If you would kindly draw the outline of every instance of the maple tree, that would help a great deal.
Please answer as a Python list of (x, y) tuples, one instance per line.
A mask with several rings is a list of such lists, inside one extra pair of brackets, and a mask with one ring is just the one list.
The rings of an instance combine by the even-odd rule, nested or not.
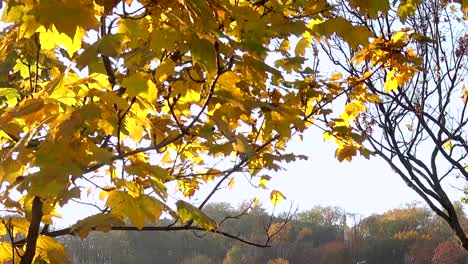
[[(318, 43), (321, 52), (328, 57), (331, 62), (339, 68), (337, 75), (348, 82), (355, 80), (357, 84), (347, 95), (349, 102), (346, 106), (346, 111), (356, 120), (352, 125), (365, 140), (365, 146), (375, 155), (387, 162), (391, 167), (430, 207), (434, 212), (445, 220), (457, 236), (464, 248), (468, 250), (468, 237), (460, 222), (461, 217), (449, 192), (453, 185), (462, 196), (467, 194), (468, 171), (466, 167), (468, 163), (468, 144), (466, 140), (467, 108), (467, 89), (468, 35), (466, 25), (468, 7), (466, 1), (454, 1), (422, 0), (420, 1), (401, 1), (399, 8), (393, 8), (387, 4), (377, 4), (371, 8), (356, 2), (338, 1), (336, 12), (346, 20), (363, 27), (369, 32), (373, 40), (367, 47), (357, 49), (351, 45), (346, 45), (339, 39), (330, 39)], [(363, 102), (360, 90), (364, 90), (379, 99), (370, 105)], [(327, 129), (325, 134), (331, 138), (341, 135), (332, 129)], [(359, 111), (365, 108), (365, 114)]]
[[(286, 143), (295, 135), (299, 135), (312, 124), (316, 115), (329, 112), (324, 107), (342, 93), (338, 84), (316, 78), (317, 71), (305, 65), (305, 54), (316, 34), (311, 21), (331, 18), (331, 5), (323, 1), (243, 1), (239, 0), (143, 1), (82, 0), (22, 1), (0, 1), (3, 7), (1, 48), (0, 95), (1, 192), (0, 201), (10, 215), (3, 218), (0, 233), (9, 237), (9, 241), (0, 242), (0, 259), (18, 263), (45, 262), (66, 263), (65, 250), (52, 238), (64, 235), (74, 235), (84, 238), (92, 231), (127, 230), (206, 230), (261, 246), (222, 231), (220, 224), (208, 217), (202, 210), (214, 193), (227, 184), (232, 189), (237, 173), (248, 173), (264, 189), (270, 177), (261, 173), (281, 169), (281, 162), (288, 162), (305, 157), (286, 152)], [(97, 213), (86, 217), (68, 228), (51, 231), (48, 227), (53, 224), (59, 207), (73, 206), (72, 201), (94, 207)], [(190, 202), (200, 188), (211, 181), (211, 191), (196, 204)], [(154, 227), (162, 214), (169, 214), (175, 221), (173, 225)], [(285, 198), (280, 191), (274, 189), (271, 193), (272, 204)], [(167, 188), (175, 185), (180, 195), (170, 200)], [(273, 66), (266, 63), (268, 56), (278, 56)], [(362, 38), (351, 43), (365, 45), (368, 41)], [(291, 37), (301, 38), (292, 48)], [(354, 154), (346, 152), (341, 157)]]
[[(324, 1), (283, 1), (203, 0), (157, 1), (80, 0), (20, 1), (0, 1), (3, 7), (0, 58), (0, 101), (1, 187), (0, 202), (10, 215), (2, 218), (0, 234), (10, 239), (0, 243), (0, 259), (17, 263), (47, 262), (66, 263), (64, 248), (52, 238), (65, 235), (74, 235), (84, 238), (92, 231), (127, 230), (206, 230), (259, 246), (264, 246), (224, 232), (220, 223), (208, 217), (202, 209), (220, 188), (235, 185), (236, 174), (247, 173), (260, 188), (266, 188), (269, 178), (268, 171), (281, 169), (281, 163), (306, 158), (286, 151), (286, 145), (293, 136), (299, 136), (320, 117), (327, 120), (328, 138), (334, 138), (338, 144), (337, 157), (340, 161), (349, 160), (358, 153), (367, 157), (371, 153), (361, 145), (364, 138), (352, 124), (366, 109), (365, 104), (380, 102), (380, 97), (363, 85), (370, 78), (368, 73), (343, 80), (341, 73), (328, 77), (320, 76), (317, 49), (312, 40), (338, 37), (354, 48), (367, 47), (372, 33), (366, 26), (354, 24), (335, 10), (335, 6)], [(379, 56), (379, 60), (389, 60), (398, 72), (405, 70), (405, 79), (416, 70), (412, 65), (413, 55), (401, 63), (392, 56), (401, 57), (407, 34), (403, 31), (392, 39), (381, 39), (379, 43), (392, 51)], [(61, 207), (73, 206), (73, 201), (96, 208), (96, 214), (88, 216), (66, 229), (49, 230)], [(379, 1), (377, 7), (367, 1), (352, 0), (349, 4), (373, 18), (389, 6), (389, 1)], [(331, 117), (330, 103), (345, 94), (349, 101), (338, 118)], [(405, 11), (397, 15), (403, 20), (414, 11), (415, 3), (403, 1), (398, 6)], [(366, 60), (382, 48), (374, 43), (362, 50)], [(162, 214), (169, 214), (175, 220), (172, 225), (155, 226)], [(279, 190), (271, 190), (273, 205), (285, 198)], [(196, 203), (192, 202), (203, 186), (212, 189)], [(175, 185), (179, 193), (172, 200), (167, 190)]]

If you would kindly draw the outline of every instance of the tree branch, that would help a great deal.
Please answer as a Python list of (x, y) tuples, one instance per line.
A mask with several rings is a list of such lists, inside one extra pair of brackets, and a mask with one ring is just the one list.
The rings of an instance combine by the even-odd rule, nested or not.
[[(263, 248), (270, 247), (268, 239), (265, 243), (258, 243), (247, 240), (236, 235), (231, 234), (220, 230), (207, 230), (203, 228), (196, 226), (189, 226), (183, 225), (185, 226), (144, 226), (143, 228), (139, 229), (133, 226), (112, 226), (111, 229), (113, 231), (188, 231), (192, 230), (199, 231), (205, 231), (221, 235), (241, 242), (249, 245)], [(67, 235), (75, 236), (72, 227), (62, 229), (45, 233), (43, 235), (55, 238)], [(27, 239), (16, 241), (15, 246), (20, 247), (27, 243)], [(96, 231), (96, 227), (92, 227), (91, 230)], [(24, 263), (30, 263), (29, 261)]]
[[(29, 228), (27, 237), (25, 240), (26, 245), (26, 249), (22, 258), (21, 259), (20, 264), (29, 264), (33, 261), (36, 251), (36, 246), (39, 235), (40, 224), (43, 216), (43, 210), (42, 212), (43, 203), (39, 196), (34, 196), (32, 204), (32, 210), (31, 214), (32, 214)], [(15, 243), (16, 247), (20, 245), (19, 243)]]

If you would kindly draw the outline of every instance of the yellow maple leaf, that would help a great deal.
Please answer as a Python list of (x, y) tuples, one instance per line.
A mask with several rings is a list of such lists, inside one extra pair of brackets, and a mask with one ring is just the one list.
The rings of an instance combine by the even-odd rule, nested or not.
[(384, 91), (387, 92), (392, 91), (396, 91), (398, 88), (398, 80), (396, 76), (395, 77), (395, 72), (396, 71), (392, 70), (387, 73), (386, 80), (384, 87)]
[(353, 145), (345, 145), (341, 147), (340, 147), (336, 150), (335, 155), (341, 163), (343, 160), (351, 161), (354, 156), (356, 156), (357, 152), (357, 147)]
[(230, 177), (228, 185), (229, 189), (231, 189), (232, 190), (234, 186), (234, 177)]
[(272, 204), (272, 205), (276, 206), (275, 205), (280, 203), (286, 198), (281, 192), (277, 190), (273, 190), (270, 194), (270, 200)]

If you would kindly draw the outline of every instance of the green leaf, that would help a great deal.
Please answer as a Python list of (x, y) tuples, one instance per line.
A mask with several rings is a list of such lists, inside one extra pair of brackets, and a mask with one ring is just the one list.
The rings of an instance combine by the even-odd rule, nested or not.
[(421, 0), (403, 0), (399, 3), (401, 4), (398, 6), (397, 14), (403, 24), (406, 21), (407, 17), (413, 15), (414, 13), (417, 9), (417, 5), (421, 3)]
[(306, 37), (302, 37), (298, 42), (296, 45), (295, 50), (295, 55), (298, 56), (304, 56), (305, 54), (305, 49), (311, 45), (311, 38)]
[(76, 67), (81, 70), (82, 70), (86, 67), (93, 61), (101, 58), (98, 58), (98, 51), (99, 45), (98, 47), (99, 42), (98, 42), (84, 49), (84, 51), (76, 57)]
[(207, 230), (211, 230), (219, 228), (218, 227), (216, 222), (210, 218), (204, 213), (201, 210), (186, 202), (181, 200), (180, 200), (176, 202), (177, 210), (177, 212), (182, 222), (186, 223), (187, 222), (191, 220), (192, 220), (201, 227)]
[(248, 141), (245, 137), (241, 135), (237, 135), (236, 138), (236, 147), (238, 152), (247, 155), (249, 158), (256, 154), (255, 153), (255, 152), (250, 145)]
[(213, 44), (209, 41), (205, 39), (194, 38), (191, 43), (191, 50), (193, 62), (201, 65), (207, 72), (211, 73), (215, 73), (217, 70), (217, 53)]
[(357, 49), (360, 45), (364, 46), (369, 43), (369, 38), (373, 37), (373, 33), (365, 26), (355, 26), (350, 22), (343, 18), (337, 17), (325, 21), (325, 22), (314, 25), (312, 28), (318, 34), (326, 37), (330, 37), (334, 33), (335, 33), (348, 43), (351, 47)]
[(93, 29), (97, 29), (99, 25), (94, 9), (93, 3), (88, 1), (82, 1), (66, 0), (62, 1), (58, 0), (49, 0), (45, 1), (40, 1), (34, 5), (34, 8), (31, 12), (40, 24), (44, 25), (45, 29), (50, 29), (53, 24), (59, 32), (63, 32), (71, 38), (74, 38), (76, 32), (79, 27), (86, 30)]
[(279, 59), (274, 62), (275, 66), (275, 67), (280, 68), (280, 67), (284, 69), (287, 73), (291, 73), (293, 71), (299, 71), (301, 68), (306, 59), (303, 57), (294, 57), (290, 58), (285, 58)]
[(125, 37), (128, 44), (131, 48), (137, 48), (142, 46), (144, 42), (148, 39), (149, 35), (149, 25), (148, 20), (144, 17), (138, 19), (123, 19), (119, 20), (119, 26), (118, 33)]
[(350, 6), (354, 9), (358, 9), (359, 13), (360, 14), (364, 16), (367, 15), (371, 18), (375, 19), (378, 18), (379, 12), (381, 12), (385, 14), (387, 14), (390, 8), (390, 5), (388, 0), (350, 0)]
[(5, 102), (7, 105), (8, 106), (13, 106), (17, 104), (19, 99), (20, 99), (20, 96), (17, 89), (11, 88), (0, 88), (0, 108)]
[(150, 102), (155, 102), (157, 94), (157, 89), (155, 85), (151, 80), (150, 76), (138, 72), (128, 77), (123, 80), (121, 85), (126, 88), (126, 92), (130, 98), (131, 97), (139, 96)]
[(98, 51), (102, 54), (109, 57), (116, 57), (120, 54), (121, 50), (122, 43), (124, 38), (121, 34), (107, 34), (109, 35), (105, 35), (102, 39), (101, 38), (98, 44)]

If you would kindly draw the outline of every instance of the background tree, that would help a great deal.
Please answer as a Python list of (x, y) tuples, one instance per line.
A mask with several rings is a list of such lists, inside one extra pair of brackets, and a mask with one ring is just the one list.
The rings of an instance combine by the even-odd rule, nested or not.
[[(353, 234), (350, 247), (357, 250), (352, 251), (356, 260), (366, 260), (370, 262), (389, 263), (405, 263), (407, 256), (412, 246), (426, 240), (434, 241), (432, 249), (428, 254), (432, 257), (432, 251), (438, 243), (438, 238), (432, 235), (431, 225), (433, 216), (428, 208), (422, 208), (411, 205), (405, 208), (394, 209), (386, 212), (380, 215), (375, 214), (361, 220), (357, 225), (351, 228), (358, 230), (355, 232), (350, 232)], [(413, 253), (420, 254), (420, 251), (413, 251)], [(357, 245), (355, 245), (354, 239), (356, 239)], [(447, 237), (442, 238), (447, 240)], [(422, 251), (422, 248), (417, 249)]]
[(319, 248), (321, 255), (321, 259), (320, 263), (326, 264), (339, 263), (345, 263), (349, 261), (349, 257), (348, 256), (349, 252), (347, 247), (345, 243), (342, 241), (334, 241), (322, 244)]
[(299, 233), (298, 236), (302, 242), (309, 241), (316, 247), (325, 242), (330, 242), (343, 239), (344, 231), (346, 223), (343, 222), (346, 213), (342, 208), (336, 207), (324, 207), (318, 206), (311, 209), (298, 213), (293, 217), (296, 221), (304, 226)]
[[(434, 257), (438, 260), (450, 258), (459, 261), (465, 261), (459, 256), (465, 256), (463, 248), (457, 244), (454, 236), (447, 224), (428, 208), (412, 205), (390, 210), (381, 214), (377, 214), (358, 220), (349, 226), (345, 236), (338, 236), (333, 240), (320, 234), (313, 244), (307, 239), (301, 240), (299, 234), (306, 228), (311, 231), (307, 236), (314, 237), (312, 230), (321, 230), (322, 225), (311, 225), (292, 218), (289, 222), (289, 235), (280, 240), (273, 240), (269, 248), (252, 247), (238, 241), (226, 239), (207, 232), (195, 232), (188, 230), (175, 233), (164, 232), (156, 235), (146, 232), (115, 231), (110, 234), (100, 233), (92, 233), (84, 240), (68, 236), (60, 238), (72, 260), (91, 264), (120, 262), (120, 260), (130, 263), (186, 263), (192, 260), (209, 261), (202, 256), (208, 256), (213, 263), (264, 263), (277, 259), (286, 260), (290, 263), (319, 264), (325, 263), (342, 264), (356, 263), (360, 261), (388, 264), (399, 263), (431, 263)], [(251, 213), (249, 212), (236, 221), (229, 221), (224, 225), (248, 238), (247, 233), (253, 228), (261, 229), (265, 228), (263, 223), (245, 219)], [(229, 215), (236, 211), (241, 212), (243, 207), (235, 207), (216, 204), (211, 206), (213, 215)], [(285, 219), (276, 215), (272, 221), (276, 223), (283, 223)], [(335, 226), (335, 231), (329, 231), (335, 235), (341, 231), (341, 226)], [(267, 221), (271, 217), (264, 211), (262, 215)], [(161, 224), (167, 224), (164, 219)], [(347, 234), (357, 234), (352, 237)], [(414, 222), (422, 224), (416, 226)], [(448, 246), (438, 246), (443, 244)]]
[(183, 264), (212, 264), (212, 262), (211, 258), (205, 255), (197, 255), (195, 256), (186, 258), (182, 263)]
[(269, 264), (289, 264), (289, 261), (285, 259), (281, 258), (275, 258), (277, 259), (270, 260), (266, 263)]
[(466, 251), (461, 248), (459, 244), (458, 244), (453, 241), (445, 241), (437, 246), (434, 252), (432, 259), (432, 263), (449, 264), (460, 264), (468, 262), (468, 255)]
[[(355, 119), (354, 127), (358, 135), (365, 138), (372, 153), (386, 161), (392, 168), (418, 195), (422, 197), (434, 212), (446, 221), (467, 250), (468, 240), (460, 221), (461, 217), (448, 193), (448, 188), (466, 192), (468, 173), (466, 169), (468, 150), (466, 125), (468, 121), (467, 109), (466, 82), (468, 55), (468, 39), (466, 23), (467, 4), (459, 5), (450, 1), (424, 0), (413, 6), (407, 1), (402, 1), (396, 9), (387, 3), (369, 9), (359, 1), (337, 1), (336, 8), (337, 15), (367, 29), (373, 39), (369, 46), (359, 49), (345, 44), (339, 39), (316, 43), (321, 47), (321, 51), (335, 64), (348, 82), (355, 80), (354, 85), (347, 94), (348, 102), (346, 109)], [(379, 99), (373, 104), (364, 104), (362, 99), (353, 93), (363, 89)], [(327, 129), (325, 134), (331, 138), (341, 137), (340, 132), (335, 129)], [(358, 108), (366, 108), (366, 113), (358, 115), (353, 113)], [(325, 34), (331, 34), (323, 29)]]
[[(90, 231), (129, 230), (165, 231), (176, 230), (205, 230), (249, 242), (244, 239), (224, 232), (218, 223), (205, 215), (201, 210), (220, 188), (233, 187), (238, 175), (249, 174), (253, 184), (266, 188), (268, 170), (281, 170), (281, 163), (305, 157), (286, 152), (286, 145), (293, 135), (300, 135), (311, 123), (320, 110), (317, 106), (330, 103), (317, 97), (327, 92), (327, 100), (337, 96), (336, 92), (325, 87), (308, 87), (309, 80), (315, 73), (303, 66), (305, 50), (310, 46), (310, 35), (292, 48), (288, 38), (310, 33), (307, 20), (324, 17), (331, 6), (325, 2), (227, 1), (99, 1), (85, 0), (21, 1), (5, 0), (0, 2), (4, 9), (0, 56), (0, 102), (1, 188), (0, 203), (13, 214), (5, 218), (0, 234), (9, 236), (10, 242), (3, 242), (0, 255), (4, 261), (27, 263), (42, 261), (65, 263), (64, 249), (51, 238), (66, 235), (87, 236)], [(70, 227), (52, 231), (48, 229), (57, 215), (56, 208), (78, 205), (93, 207), (96, 214), (86, 217)], [(163, 226), (155, 226), (162, 214), (170, 215), (174, 222)], [(274, 204), (284, 199), (282, 193), (272, 189), (271, 197)], [(277, 56), (275, 68), (266, 63), (267, 54)], [(167, 187), (178, 186), (179, 193), (169, 198)], [(203, 185), (210, 189), (205, 195), (197, 193)], [(269, 237), (264, 241), (250, 244), (266, 247)], [(285, 74), (299, 75), (295, 78), (286, 78)]]

